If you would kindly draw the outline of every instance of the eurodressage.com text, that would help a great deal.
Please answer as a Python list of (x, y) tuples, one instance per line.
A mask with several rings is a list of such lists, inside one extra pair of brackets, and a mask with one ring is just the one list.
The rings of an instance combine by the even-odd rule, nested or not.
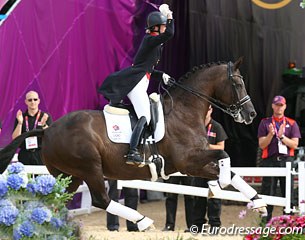
[(202, 230), (200, 232), (196, 225), (192, 225), (190, 228), (190, 232), (194, 235), (198, 234), (205, 235), (216, 235), (214, 234), (223, 235), (247, 235), (258, 234), (263, 237), (267, 237), (269, 234), (273, 235), (278, 234), (284, 235), (291, 234), (302, 234), (303, 229), (301, 228), (303, 227), (277, 227), (277, 228), (272, 226), (268, 227), (243, 227), (235, 226), (234, 224), (230, 227), (211, 227), (207, 224), (203, 224), (202, 226)]

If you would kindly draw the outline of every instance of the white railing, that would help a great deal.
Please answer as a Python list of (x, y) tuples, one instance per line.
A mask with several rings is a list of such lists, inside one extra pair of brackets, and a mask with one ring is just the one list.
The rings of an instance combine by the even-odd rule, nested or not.
[[(286, 177), (286, 196), (282, 197), (259, 195), (265, 200), (268, 205), (285, 206), (285, 212), (288, 213), (292, 211), (296, 211), (295, 207), (291, 208), (291, 187), (290, 183), (293, 176), (297, 175), (299, 184), (299, 209), (301, 213), (305, 213), (305, 205), (303, 202), (305, 199), (305, 162), (298, 162), (298, 172), (291, 168), (291, 163), (286, 163), (286, 168), (273, 168), (251, 167), (232, 168), (232, 171), (242, 176), (253, 176)], [(118, 180), (118, 188), (120, 189), (124, 187), (142, 189), (156, 191), (173, 193), (206, 197), (208, 196), (208, 189), (204, 188), (181, 185), (158, 182), (145, 181), (139, 180)], [(79, 214), (90, 213), (99, 209), (92, 206), (90, 191), (85, 183), (79, 187), (77, 191), (82, 193), (81, 204), (81, 208), (70, 210), (75, 215)], [(224, 190), (218, 195), (214, 197), (227, 200), (247, 202), (250, 201), (239, 192)], [(32, 174), (49, 174), (49, 173), (45, 166), (35, 166), (25, 165), (25, 171)], [(175, 173), (170, 176), (185, 176), (179, 173)]]
[[(231, 168), (232, 171), (241, 176), (257, 176), (280, 177), (286, 177), (286, 196), (284, 197), (269, 196), (265, 195), (259, 195), (264, 199), (268, 205), (272, 205), (281, 206), (285, 207), (285, 212), (288, 213), (297, 211), (294, 205), (291, 209), (291, 180), (293, 175), (299, 175), (299, 209), (303, 214), (305, 211), (305, 203), (301, 203), (305, 200), (305, 171), (304, 162), (298, 163), (298, 173), (293, 169), (291, 169), (291, 163), (286, 163), (286, 168), (276, 167), (278, 168), (256, 167), (251, 167)], [(165, 183), (136, 180), (121, 180), (117, 182), (119, 190), (123, 187), (136, 188), (149, 190), (182, 194), (206, 197), (208, 196), (208, 188), (194, 187), (182, 185)], [(227, 200), (247, 202), (249, 201), (244, 195), (239, 192), (223, 190), (214, 198), (218, 198)], [(185, 176), (179, 173), (175, 173), (170, 176)]]

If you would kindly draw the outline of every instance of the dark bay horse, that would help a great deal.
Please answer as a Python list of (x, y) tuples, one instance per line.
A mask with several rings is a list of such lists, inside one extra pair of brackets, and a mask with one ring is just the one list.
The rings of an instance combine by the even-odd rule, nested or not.
[[(255, 208), (265, 211), (265, 203), (258, 197), (256, 192), (237, 175), (230, 171), (230, 159), (227, 153), (221, 150), (207, 150), (208, 146), (204, 122), (209, 104), (219, 108), (230, 115), (238, 122), (247, 124), (251, 123), (256, 113), (250, 98), (247, 94), (243, 80), (238, 69), (241, 62), (240, 58), (236, 63), (216, 63), (198, 67), (184, 76), (168, 90), (168, 94), (164, 94), (163, 107), (165, 115), (165, 136), (157, 145), (159, 153), (165, 160), (165, 174), (168, 175), (175, 172), (180, 172), (188, 175), (209, 178), (213, 180), (209, 186), (212, 194), (230, 183), (253, 202)], [(19, 145), (28, 137), (34, 135), (42, 137), (42, 155), (44, 163), (51, 174), (57, 176), (61, 173), (72, 176), (72, 182), (67, 191), (75, 191), (84, 180), (90, 189), (93, 205), (137, 223), (140, 230), (146, 229), (153, 222), (136, 211), (110, 200), (105, 188), (104, 177), (123, 180), (144, 179), (151, 179), (151, 173), (149, 167), (140, 168), (126, 164), (124, 156), (128, 150), (128, 144), (116, 144), (110, 141), (107, 135), (104, 114), (100, 111), (84, 110), (70, 113), (57, 120), (48, 129), (31, 131), (21, 135), (14, 140), (0, 152), (0, 173), (5, 170)]]

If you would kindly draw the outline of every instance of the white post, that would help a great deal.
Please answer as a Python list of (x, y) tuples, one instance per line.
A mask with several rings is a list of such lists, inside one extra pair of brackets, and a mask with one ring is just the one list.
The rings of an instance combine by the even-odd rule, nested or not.
[(298, 200), (300, 214), (304, 215), (305, 213), (305, 162), (299, 162), (298, 165)]
[(288, 213), (290, 213), (292, 209), (291, 208), (291, 178), (292, 180), (291, 175), (291, 163), (289, 162), (287, 162), (286, 165), (286, 196), (285, 195), (286, 201), (285, 212)]
[(92, 202), (90, 192), (86, 184), (87, 183), (82, 183), (84, 184), (80, 185), (77, 191), (77, 192), (81, 192), (82, 193), (81, 200), (81, 209), (87, 209), (89, 214), (90, 212), (91, 214), (91, 210)]

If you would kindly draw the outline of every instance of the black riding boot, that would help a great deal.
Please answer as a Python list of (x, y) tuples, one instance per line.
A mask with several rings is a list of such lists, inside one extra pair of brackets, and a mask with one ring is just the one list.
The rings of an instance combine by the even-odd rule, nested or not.
[(127, 159), (126, 163), (129, 164), (136, 165), (140, 165), (143, 161), (143, 160), (138, 150), (138, 144), (140, 143), (142, 134), (145, 129), (146, 123), (146, 119), (143, 115), (138, 121), (135, 126), (131, 136), (130, 144), (130, 148), (128, 154), (126, 155)]

